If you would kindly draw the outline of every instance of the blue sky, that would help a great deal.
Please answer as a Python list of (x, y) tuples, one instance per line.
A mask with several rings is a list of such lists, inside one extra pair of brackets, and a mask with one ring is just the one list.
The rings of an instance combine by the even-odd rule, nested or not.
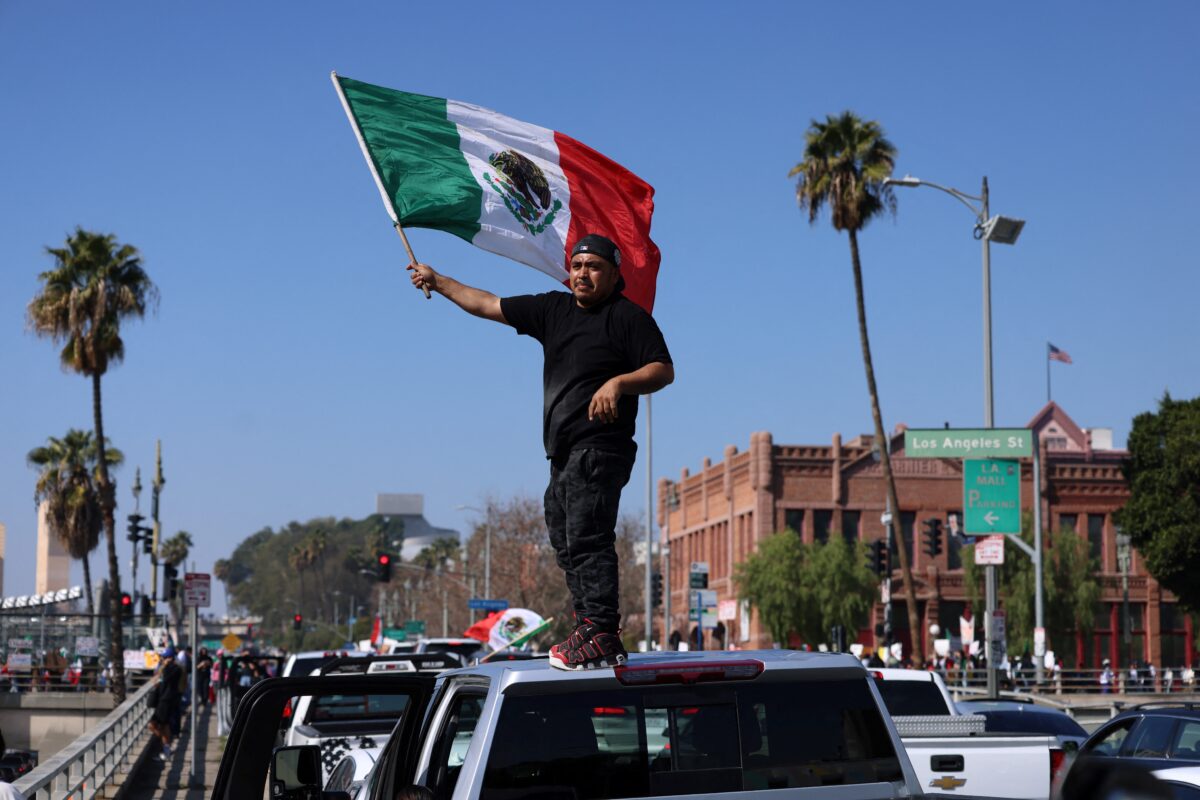
[[(92, 425), (88, 382), (58, 370), (55, 347), (25, 332), (24, 310), (50, 260), (43, 251), (81, 224), (138, 246), (163, 298), (156, 315), (126, 329), (127, 361), (104, 377), (106, 432), (129, 460), (117, 477), (121, 519), (131, 510), (133, 466), (152, 470), (155, 439), (163, 439), (167, 481), (162, 502), (165, 532), (191, 531), (197, 568), (207, 569), (251, 532), (317, 516), (369, 515), (377, 492), (424, 492), (430, 521), (467, 531), (474, 514), (455, 507), (519, 493), (540, 497), (547, 473), (540, 447), (540, 352), (535, 342), (412, 291), (402, 267), (406, 261), (333, 91), (328, 71), (395, 88), (468, 101), (571, 134), (629, 167), (657, 188), (653, 236), (663, 251), (656, 314), (677, 363), (677, 382), (654, 399), (654, 476), (674, 476), (766, 429), (781, 443), (822, 443), (871, 429), (857, 332), (847, 243), (824, 219), (811, 227), (797, 209), (787, 171), (799, 158), (809, 120), (848, 109), (880, 122), (900, 151), (896, 170), (975, 193), (988, 175), (994, 212), (1029, 220), (1017, 246), (992, 248), (996, 424), (1022, 426), (1045, 402), (1045, 341), (1070, 352), (1074, 366), (1054, 365), (1054, 397), (1082, 426), (1112, 427), (1123, 445), (1132, 420), (1167, 391), (1182, 398), (1200, 394), (1194, 307), (1200, 288), (1190, 234), (1197, 216), (1197, 7), (1192, 3), (1016, 3), (997, 9), (960, 3), (747, 4), (563, 4), (554, 17), (509, 4), (455, 9), (401, 3), (0, 3), (0, 88), (4, 118), (0, 176), (0, 519), (9, 529), (4, 594), (32, 592), (36, 525), (26, 453), (49, 436)], [(872, 342), (886, 426), (982, 425), (980, 254), (969, 211), (938, 191), (900, 189), (898, 218), (876, 222), (861, 235)], [(417, 230), (409, 235), (419, 258), (460, 279), (504, 295), (553, 289), (550, 279), (441, 233)], [(622, 501), (625, 511), (645, 510), (645, 465), (641, 460)]]

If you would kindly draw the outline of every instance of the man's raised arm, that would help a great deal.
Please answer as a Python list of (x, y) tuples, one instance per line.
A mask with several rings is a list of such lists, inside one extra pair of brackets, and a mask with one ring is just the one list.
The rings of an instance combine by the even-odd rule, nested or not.
[(415, 288), (426, 288), (441, 294), (468, 313), (485, 319), (508, 324), (502, 312), (500, 298), (489, 292), (465, 285), (447, 276), (438, 273), (426, 264), (417, 263), (408, 265), (407, 269), (411, 271), (411, 281)]

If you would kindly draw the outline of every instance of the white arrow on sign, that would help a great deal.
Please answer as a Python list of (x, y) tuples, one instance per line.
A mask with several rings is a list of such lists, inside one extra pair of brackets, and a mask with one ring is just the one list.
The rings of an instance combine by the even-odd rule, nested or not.
[(988, 525), (993, 526), (999, 521), (999, 517), (996, 516), (994, 512), (989, 511), (984, 517), (985, 523), (986, 521)]

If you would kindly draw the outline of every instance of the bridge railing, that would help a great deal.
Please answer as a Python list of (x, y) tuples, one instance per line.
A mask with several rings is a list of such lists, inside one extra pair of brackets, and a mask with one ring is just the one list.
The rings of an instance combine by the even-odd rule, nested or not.
[(116, 708), (97, 725), (13, 784), (16, 789), (32, 800), (90, 800), (100, 794), (121, 768), (134, 749), (145, 745), (148, 722), (153, 711), (147, 704), (147, 695), (152, 684), (148, 683), (129, 696), (125, 703)]

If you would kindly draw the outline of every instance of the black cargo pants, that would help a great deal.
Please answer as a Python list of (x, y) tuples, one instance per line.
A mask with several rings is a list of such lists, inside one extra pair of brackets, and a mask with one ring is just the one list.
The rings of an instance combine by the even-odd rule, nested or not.
[(593, 449), (572, 450), (567, 457), (551, 459), (550, 479), (544, 498), (545, 518), (558, 565), (563, 569), (578, 622), (588, 619), (605, 630), (617, 631), (620, 619), (618, 596), (618, 564), (615, 546), (615, 528), (621, 491), (630, 477), (633, 461), (621, 454)]

